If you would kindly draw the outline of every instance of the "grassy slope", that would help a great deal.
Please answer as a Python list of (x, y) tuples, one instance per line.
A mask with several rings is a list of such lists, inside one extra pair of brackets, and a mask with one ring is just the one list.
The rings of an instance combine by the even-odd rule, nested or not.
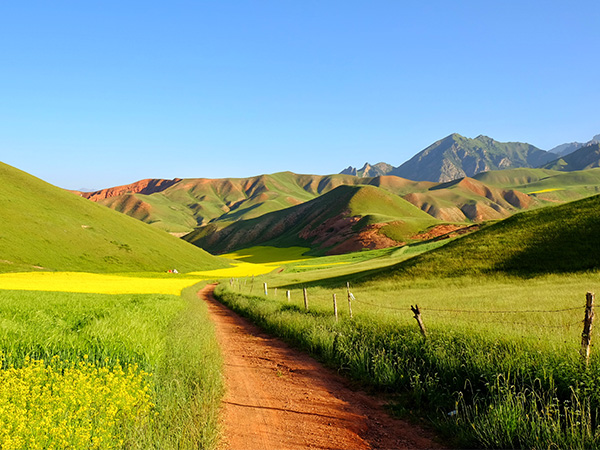
[(468, 220), (460, 210), (464, 204), (481, 203), (490, 206), (496, 211), (491, 218), (505, 217), (513, 211), (504, 201), (500, 203), (469, 191), (461, 191), (453, 188), (452, 193), (442, 189), (428, 191), (438, 185), (431, 182), (416, 182), (395, 176), (385, 176), (370, 178), (361, 178), (342, 174), (325, 176), (296, 174), (290, 171), (241, 179), (186, 179), (158, 193), (149, 195), (135, 194), (125, 194), (99, 201), (100, 203), (165, 230), (175, 232), (191, 231), (196, 226), (211, 223), (221, 224), (258, 217), (309, 201), (342, 185), (356, 186), (361, 185), (372, 185), (402, 197), (412, 193), (423, 193), (427, 197), (424, 201), (433, 206), (427, 212), (438, 219), (448, 221), (461, 221)]
[(346, 175), (336, 175), (324, 176), (295, 174), (290, 172), (282, 172), (269, 175), (264, 175), (248, 178), (210, 179), (185, 179), (162, 192), (150, 195), (135, 195), (138, 200), (143, 201), (151, 206), (149, 213), (138, 211), (139, 205), (127, 198), (127, 194), (103, 200), (100, 203), (169, 231), (191, 231), (196, 224), (206, 224), (211, 221), (229, 222), (256, 217), (308, 201), (343, 184), (358, 184), (366, 181), (355, 177)]
[(474, 177), (488, 185), (505, 188), (516, 189), (529, 194), (535, 195), (538, 199), (553, 202), (562, 202), (575, 200), (597, 194), (600, 190), (600, 167), (581, 171), (563, 172), (547, 169), (516, 169), (500, 171), (491, 171), (480, 174)]
[(214, 224), (199, 229), (184, 238), (201, 247), (214, 252), (229, 251), (241, 248), (262, 245), (316, 247), (314, 239), (302, 239), (299, 234), (304, 230), (313, 230), (329, 219), (339, 216), (351, 217), (359, 216), (364, 218), (354, 228), (355, 233), (371, 223), (396, 222), (395, 234), (403, 232), (407, 235), (426, 228), (438, 222), (408, 202), (379, 188), (368, 186), (357, 187), (349, 186), (340, 186), (335, 189), (315, 199), (297, 206), (267, 214), (258, 218), (238, 221), (221, 228)]
[(0, 271), (31, 270), (33, 265), (55, 270), (111, 272), (140, 271), (163, 271), (176, 267), (180, 272), (221, 267), (226, 265), (223, 261), (162, 231), (53, 186), (10, 166), (0, 163), (0, 177), (3, 185), (0, 189)]
[(379, 274), (376, 278), (398, 277), (404, 275), (421, 278), (506, 273), (511, 275), (530, 276), (552, 273), (565, 273), (600, 269), (600, 261), (597, 256), (600, 252), (600, 221), (597, 214), (600, 209), (600, 196), (594, 196), (571, 203), (520, 213), (502, 221), (450, 243), (442, 248), (419, 256)]
[[(375, 261), (352, 266), (341, 265), (312, 272), (301, 269), (318, 261), (295, 263), (296, 270), (265, 275), (270, 286), (291, 290), (291, 303), (282, 295), (265, 297), (240, 284), (236, 293), (222, 286), (217, 294), (223, 301), (268, 330), (309, 351), (356, 379), (401, 396), (400, 411), (417, 410), (459, 441), (459, 448), (600, 448), (599, 356), (593, 352), (589, 370), (583, 370), (578, 356), (585, 292), (600, 280), (600, 223), (599, 219), (600, 195), (568, 204), (521, 213), (390, 268), (373, 270)], [(409, 306), (420, 305), (429, 334), (425, 340), (420, 336)], [(345, 282), (349, 280), (355, 299), (352, 303), (354, 318), (349, 321), (345, 300)], [(331, 293), (337, 293), (340, 321), (332, 319)], [(302, 307), (302, 287), (308, 288), (310, 312)]]
[(544, 168), (562, 171), (569, 171), (582, 170), (599, 167), (600, 163), (600, 144), (592, 144), (594, 145), (585, 146), (565, 156), (563, 156), (545, 165)]

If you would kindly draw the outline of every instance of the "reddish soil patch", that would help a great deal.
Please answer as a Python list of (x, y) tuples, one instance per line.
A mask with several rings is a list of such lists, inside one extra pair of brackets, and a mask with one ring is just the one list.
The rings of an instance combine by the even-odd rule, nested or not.
[(411, 238), (417, 240), (428, 240), (437, 238), (444, 239), (472, 232), (477, 230), (480, 228), (479, 225), (462, 226), (447, 224), (449, 225), (439, 225), (435, 226), (427, 231), (416, 235)]
[(212, 294), (215, 286), (209, 285), (199, 292), (199, 297), (207, 302), (225, 360), (226, 393), (222, 414), (224, 437), (222, 447), (230, 449), (255, 449), (272, 450), (319, 448), (324, 449), (396, 449), (441, 448), (426, 431), (387, 415), (383, 409), (382, 402), (367, 395), (350, 389), (347, 381), (335, 373), (325, 368), (307, 355), (292, 349), (280, 340), (271, 337), (215, 300)]
[(363, 249), (379, 249), (402, 245), (406, 242), (400, 242), (392, 239), (380, 233), (380, 229), (387, 225), (387, 223), (382, 223), (380, 224), (373, 224), (366, 227), (360, 232), (351, 236), (343, 242), (327, 252), (328, 255), (332, 255), (343, 254), (351, 252), (359, 251)]
[(139, 193), (148, 195), (156, 192), (160, 192), (181, 181), (182, 180), (177, 178), (172, 180), (158, 179), (145, 179), (132, 184), (124, 185), (92, 192), (71, 191), (83, 197), (96, 202), (104, 199), (122, 195), (128, 193)]

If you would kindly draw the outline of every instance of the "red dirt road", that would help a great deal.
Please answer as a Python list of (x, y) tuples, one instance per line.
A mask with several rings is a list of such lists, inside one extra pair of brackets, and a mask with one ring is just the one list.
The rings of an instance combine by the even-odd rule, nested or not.
[(367, 395), (350, 389), (346, 380), (305, 354), (291, 348), (281, 341), (271, 337), (215, 300), (212, 294), (215, 285), (208, 285), (197, 294), (208, 303), (210, 315), (216, 326), (217, 337), (224, 356), (226, 389), (222, 415), (224, 433), (223, 448), (238, 450), (330, 449), (416, 449), (441, 448), (427, 432), (403, 421), (392, 418), (385, 412), (377, 400)]

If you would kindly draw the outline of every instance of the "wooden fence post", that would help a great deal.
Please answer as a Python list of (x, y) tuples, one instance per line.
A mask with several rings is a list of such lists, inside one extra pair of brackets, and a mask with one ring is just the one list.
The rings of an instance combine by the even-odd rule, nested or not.
[(265, 282), (263, 283), (264, 291), (264, 295), (267, 296), (268, 294), (268, 290), (267, 283)]
[(353, 294), (349, 292), (348, 293), (348, 301), (349, 313), (349, 317), (352, 318), (353, 316), (352, 307), (352, 303), (351, 303), (354, 298)]
[(303, 289), (304, 302), (305, 310), (308, 311), (308, 301), (307, 290), (308, 289), (304, 288)]
[(252, 281), (250, 289), (250, 294), (252, 293), (254, 285), (254, 275), (252, 275)]
[(290, 299), (291, 295), (290, 290), (287, 290), (286, 293), (286, 297), (288, 302), (290, 302)]
[(582, 342), (581, 355), (586, 365), (589, 364), (591, 337), (594, 315), (594, 306), (595, 294), (588, 292), (586, 295), (586, 306), (584, 320), (584, 325), (582, 335)]
[(278, 296), (277, 295), (277, 288), (274, 288), (274, 297)]
[(333, 304), (335, 319), (337, 323), (338, 320), (338, 313), (337, 304), (336, 295), (334, 292), (333, 297)]
[(414, 318), (416, 319), (418, 324), (420, 328), (420, 330), (424, 338), (428, 337), (427, 336), (427, 333), (424, 324), (422, 320), (420, 311), (418, 305), (414, 305), (416, 306), (414, 308), (411, 304), (411, 309), (414, 314)]

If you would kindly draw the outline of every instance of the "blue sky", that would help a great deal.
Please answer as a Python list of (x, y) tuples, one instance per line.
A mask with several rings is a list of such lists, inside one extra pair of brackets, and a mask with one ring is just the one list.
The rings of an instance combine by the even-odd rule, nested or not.
[(242, 177), (287, 170), (319, 174), (337, 173), (347, 166), (384, 161), (397, 166), (435, 141), (455, 132), (472, 138), (482, 133), (500, 141), (522, 141), (547, 149), (566, 142), (588, 140), (599, 133), (600, 2), (516, 1), (270, 1), (29, 1), (0, 2), (0, 160), (64, 188), (103, 188), (149, 178), (200, 177)]

